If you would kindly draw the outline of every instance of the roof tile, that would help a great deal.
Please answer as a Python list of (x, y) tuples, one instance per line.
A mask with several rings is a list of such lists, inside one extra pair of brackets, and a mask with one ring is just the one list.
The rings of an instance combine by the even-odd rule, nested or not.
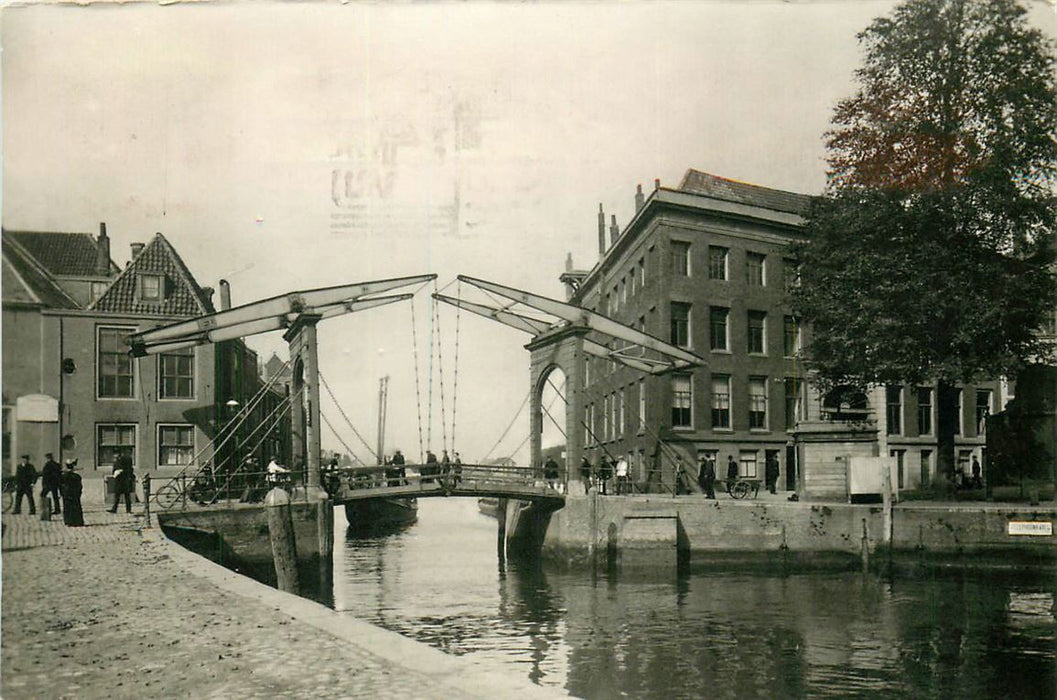
[(775, 210), (803, 215), (807, 214), (813, 197), (801, 194), (758, 186), (721, 177), (689, 168), (678, 189), (686, 192), (708, 196), (717, 199)]
[[(4, 231), (4, 236), (10, 236), (19, 243), (52, 275), (67, 276), (98, 276), (96, 269), (98, 250), (96, 241), (91, 234), (83, 233), (30, 232), (22, 231)], [(116, 273), (119, 269), (111, 262), (111, 270)]]

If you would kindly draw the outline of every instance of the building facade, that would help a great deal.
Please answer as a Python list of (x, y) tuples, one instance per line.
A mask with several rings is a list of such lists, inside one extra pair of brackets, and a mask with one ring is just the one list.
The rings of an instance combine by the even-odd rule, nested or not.
[[(193, 462), (202, 464), (213, 459), (213, 438), (260, 387), (255, 356), (240, 340), (220, 346), (209, 345), (153, 356), (132, 359), (124, 339), (131, 333), (213, 312), (212, 289), (199, 285), (167, 238), (157, 233), (148, 244), (133, 244), (130, 263), (121, 270), (112, 261), (104, 224), (97, 239), (86, 233), (3, 232), (3, 459), (5, 472), (10, 473), (21, 454), (29, 454), (38, 465), (48, 451), (62, 458), (77, 458), (82, 471), (110, 470), (120, 449), (130, 449), (136, 469), (142, 472), (175, 473)], [(271, 410), (285, 397), (275, 392), (260, 403), (259, 411)], [(281, 449), (281, 438), (272, 435), (273, 443), (264, 449)]]
[[(788, 290), (796, 281), (796, 265), (789, 247), (801, 238), (811, 197), (752, 185), (690, 170), (676, 189), (656, 187), (647, 199), (639, 189), (633, 220), (620, 232), (613, 216), (607, 240), (604, 213), (599, 213), (599, 262), (589, 271), (574, 271), (568, 261), (562, 277), (569, 300), (702, 356), (707, 365), (689, 371), (654, 377), (606, 360), (588, 359), (583, 422), (589, 458), (628, 456), (632, 480), (645, 490), (674, 485), (676, 467), (681, 461), (692, 480), (700, 457), (714, 458), (721, 479), (731, 459), (742, 477), (763, 479), (768, 459), (779, 462), (778, 488), (810, 497), (846, 497), (849, 457), (890, 455), (897, 464), (897, 487), (909, 489), (931, 481), (936, 469), (936, 387), (878, 387), (867, 395), (835, 393), (822, 398), (811, 390), (800, 352), (808, 336), (789, 306)], [(972, 456), (983, 457), (985, 417), (1003, 404), (999, 383), (964, 388), (957, 455), (968, 471)]]

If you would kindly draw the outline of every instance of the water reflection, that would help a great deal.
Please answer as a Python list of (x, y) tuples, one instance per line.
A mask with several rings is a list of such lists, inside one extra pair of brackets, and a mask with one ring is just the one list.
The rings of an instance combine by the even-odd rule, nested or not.
[(853, 572), (782, 575), (694, 572), (600, 573), (560, 571), (537, 563), (499, 562), (495, 549), (495, 521), (479, 514), (473, 500), (424, 500), (417, 526), (383, 537), (350, 537), (336, 550), (334, 606), (455, 654), (501, 661), (538, 684), (564, 687), (574, 695), (587, 698), (884, 697), (1052, 697), (1057, 687), (1057, 624), (1053, 616), (1057, 585), (1052, 580), (978, 575), (928, 576), (887, 581)]

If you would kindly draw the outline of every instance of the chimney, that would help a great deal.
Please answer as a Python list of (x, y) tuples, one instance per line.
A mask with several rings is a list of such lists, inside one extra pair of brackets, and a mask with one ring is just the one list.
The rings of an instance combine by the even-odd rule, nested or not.
[(143, 250), (146, 244), (139, 242), (135, 242), (130, 244), (132, 260), (135, 260)]
[(110, 241), (107, 235), (105, 222), (101, 222), (99, 236), (97, 242), (97, 253), (95, 269), (96, 274), (102, 276), (109, 276), (110, 272)]
[(604, 255), (606, 250), (605, 233), (605, 217), (602, 203), (599, 204), (598, 221), (598, 236), (599, 256), (600, 260)]
[(565, 262), (565, 271), (568, 272), (572, 271), (573, 267), (573, 261), (572, 257), (571, 252), (568, 252)]
[(230, 285), (227, 280), (222, 279), (219, 281), (220, 291), (220, 300), (221, 310), (227, 310), (231, 308)]
[(635, 196), (635, 209), (636, 213), (644, 207), (645, 199), (641, 184), (637, 184), (637, 190)]
[(615, 215), (611, 215), (610, 236), (610, 244), (613, 245), (615, 244), (618, 238), (620, 233), (618, 225), (616, 219)]
[(660, 187), (660, 180), (659, 178), (655, 178), (655, 190), (658, 190)]
[(201, 288), (202, 291), (211, 305), (212, 303), (212, 299), (215, 292), (213, 287), (206, 286)]

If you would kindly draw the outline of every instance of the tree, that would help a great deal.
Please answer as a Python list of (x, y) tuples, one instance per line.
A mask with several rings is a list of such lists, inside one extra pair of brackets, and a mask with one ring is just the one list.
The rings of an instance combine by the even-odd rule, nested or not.
[(855, 95), (838, 103), (826, 138), (830, 184), (809, 215), (805, 243), (799, 246), (801, 284), (793, 292), (794, 308), (812, 331), (807, 354), (822, 386), (937, 382), (939, 467), (948, 477), (952, 473), (958, 394), (954, 385), (1014, 374), (1025, 364), (1051, 354), (1036, 332), (1053, 308), (1057, 285), (1053, 267), (1057, 210), (1053, 188), (1057, 171), (1057, 101), (1052, 44), (1027, 24), (1025, 11), (1015, 0), (909, 0), (887, 17), (875, 20), (859, 37), (865, 56)]

